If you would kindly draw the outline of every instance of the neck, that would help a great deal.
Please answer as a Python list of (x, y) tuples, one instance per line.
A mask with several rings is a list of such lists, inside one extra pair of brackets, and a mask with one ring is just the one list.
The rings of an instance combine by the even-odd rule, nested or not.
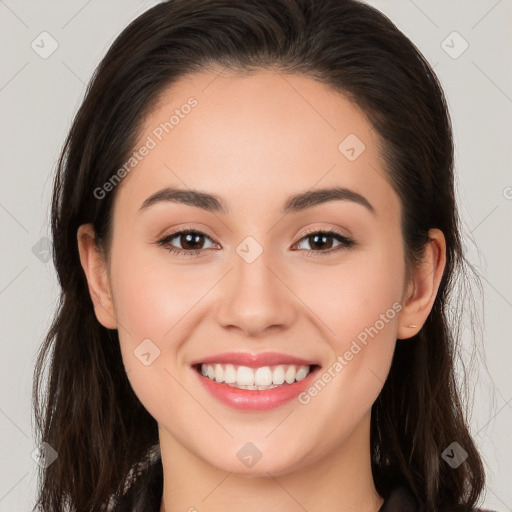
[(383, 503), (375, 488), (371, 470), (368, 417), (363, 425), (359, 425), (348, 439), (327, 456), (286, 474), (251, 477), (223, 471), (194, 456), (180, 444), (164, 429), (159, 430), (164, 479), (164, 488), (160, 512), (189, 511), (227, 512), (239, 510), (242, 502), (246, 512), (259, 512), (263, 509), (278, 510), (282, 512), (292, 512), (300, 509), (327, 512), (377, 512)]

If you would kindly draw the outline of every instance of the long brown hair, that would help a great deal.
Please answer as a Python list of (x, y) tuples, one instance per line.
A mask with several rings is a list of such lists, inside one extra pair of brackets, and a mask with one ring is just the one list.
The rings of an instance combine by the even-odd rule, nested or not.
[[(454, 373), (457, 333), (448, 323), (448, 301), (456, 278), (463, 279), (468, 266), (463, 254), (454, 191), (452, 127), (443, 91), (432, 68), (411, 41), (381, 12), (354, 0), (174, 0), (160, 3), (139, 16), (118, 36), (96, 70), (73, 123), (59, 159), (52, 200), (53, 258), (62, 292), (54, 321), (40, 350), (35, 369), (33, 395), (37, 435), (59, 453), (57, 459), (41, 472), (37, 506), (44, 512), (67, 510), (98, 512), (115, 503), (134, 504), (155, 474), (144, 468), (152, 449), (158, 445), (158, 425), (136, 397), (124, 372), (117, 331), (106, 329), (97, 321), (78, 254), (76, 231), (81, 224), (93, 222), (99, 246), (108, 252), (114, 191), (100, 200), (94, 194), (123, 164), (132, 150), (141, 124), (162, 92), (185, 74), (219, 66), (240, 72), (269, 68), (310, 77), (336, 89), (359, 105), (380, 136), (389, 181), (401, 200), (405, 259), (410, 268), (421, 255), (432, 227), (443, 231), (447, 244), (447, 263), (433, 308), (422, 330), (408, 342), (398, 341), (388, 379), (372, 408), (371, 429), (372, 470), (377, 491), (385, 498), (396, 485), (405, 485), (427, 510), (470, 511), (484, 487), (484, 472), (480, 457), (470, 435)], [(467, 453), (467, 460), (455, 470), (444, 461), (440, 454), (455, 440)]]

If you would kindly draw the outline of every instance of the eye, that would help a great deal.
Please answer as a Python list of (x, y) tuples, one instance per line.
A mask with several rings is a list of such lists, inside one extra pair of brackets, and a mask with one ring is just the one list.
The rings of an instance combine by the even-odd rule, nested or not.
[[(184, 230), (178, 231), (167, 235), (156, 242), (158, 245), (167, 248), (172, 253), (189, 256), (199, 256), (205, 248), (202, 246), (206, 240), (212, 240), (209, 236), (202, 232), (195, 230), (188, 229)], [(176, 247), (172, 242), (176, 240), (180, 247)], [(219, 245), (213, 243), (211, 245)]]
[[(355, 242), (341, 233), (333, 229), (325, 231), (319, 230), (314, 230), (306, 232), (295, 246), (299, 246), (304, 244), (308, 244), (312, 247), (319, 247), (319, 250), (311, 249), (306, 249), (307, 253), (315, 256), (321, 254), (337, 252), (340, 250), (347, 249), (355, 245)], [(335, 246), (333, 250), (333, 239), (338, 242), (338, 246)]]
[[(190, 229), (184, 229), (167, 235), (157, 241), (157, 245), (165, 247), (169, 252), (180, 255), (197, 257), (201, 255), (205, 249), (214, 247), (220, 248), (219, 244), (214, 243), (210, 237), (201, 231)], [(332, 229), (327, 231), (317, 230), (311, 230), (306, 232), (299, 241), (292, 247), (297, 247), (305, 243), (310, 245), (314, 249), (306, 249), (306, 252), (311, 255), (318, 255), (335, 252), (355, 246), (355, 242), (336, 230)], [(203, 246), (206, 240), (212, 244), (208, 247)], [(339, 243), (333, 248), (333, 239)], [(178, 243), (179, 247), (174, 244)]]

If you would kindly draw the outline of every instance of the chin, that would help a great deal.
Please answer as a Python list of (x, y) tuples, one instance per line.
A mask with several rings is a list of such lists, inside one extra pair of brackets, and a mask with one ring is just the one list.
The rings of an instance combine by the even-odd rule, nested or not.
[[(258, 477), (279, 476), (291, 473), (299, 469), (301, 465), (299, 455), (296, 450), (287, 450), (288, 454), (280, 454), (277, 450), (269, 448), (259, 455), (254, 454), (255, 458), (251, 461), (249, 456), (245, 457), (243, 453), (239, 458), (235, 453), (234, 457), (227, 458), (224, 456), (222, 460), (216, 459), (217, 461), (207, 460), (212, 464), (219, 469), (239, 476), (253, 477)], [(250, 449), (246, 451), (250, 454)], [(244, 458), (249, 459), (244, 462)], [(293, 458), (289, 456), (293, 454)]]

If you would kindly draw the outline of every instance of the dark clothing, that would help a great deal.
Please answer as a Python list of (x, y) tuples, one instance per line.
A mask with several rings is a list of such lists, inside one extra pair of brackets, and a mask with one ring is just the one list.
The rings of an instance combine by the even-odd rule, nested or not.
[[(414, 497), (406, 487), (396, 487), (390, 494), (381, 507), (378, 512), (420, 512), (424, 510), (424, 507), (419, 507)], [(473, 512), (493, 512), (490, 511), (474, 507)]]
[[(144, 478), (145, 484), (139, 487), (140, 491), (136, 496), (131, 495), (127, 501), (124, 500), (112, 509), (116, 512), (160, 512), (161, 501), (163, 492), (163, 470), (160, 458), (158, 457), (148, 466), (148, 470)], [(378, 512), (423, 512), (425, 507), (419, 506), (411, 492), (405, 487), (401, 486), (393, 489), (382, 505)], [(474, 507), (473, 512), (493, 512)]]
[(411, 493), (404, 487), (398, 487), (392, 491), (388, 497), (384, 502), (378, 512), (416, 512), (418, 508), (415, 500)]

